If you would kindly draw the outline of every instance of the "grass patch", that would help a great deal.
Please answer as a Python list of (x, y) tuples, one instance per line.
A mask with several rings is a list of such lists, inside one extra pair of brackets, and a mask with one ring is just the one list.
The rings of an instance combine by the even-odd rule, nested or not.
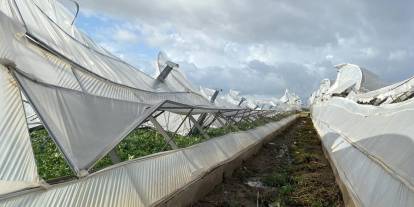
[(291, 184), (290, 183), (290, 178), (287, 173), (288, 172), (275, 172), (270, 175), (266, 176), (262, 179), (262, 182), (267, 186), (276, 187), (280, 187)]
[[(236, 203), (240, 206), (261, 206), (265, 207), (272, 206), (277, 207), (296, 206), (319, 207), (338, 207), (343, 206), (342, 198), (334, 176), (328, 162), (324, 157), (318, 135), (313, 128), (312, 121), (308, 118), (303, 117), (298, 120), (269, 143), (264, 146), (258, 154), (245, 161), (240, 168), (235, 171), (231, 178), (226, 178), (223, 183), (205, 197), (198, 203), (194, 205), (198, 207), (215, 206), (223, 206), (222, 202)], [(252, 186), (252, 182), (260, 181), (264, 185)], [(204, 205), (205, 203), (213, 205)]]
[(281, 169), (282, 172), (277, 172), (273, 175), (280, 175), (274, 181), (280, 182), (279, 186), (279, 192), (278, 197), (274, 200), (281, 206), (302, 206), (321, 207), (342, 206), (342, 198), (339, 189), (336, 185), (334, 176), (327, 161), (324, 157), (321, 147), (321, 143), (309, 119), (305, 122), (302, 118), (300, 129), (295, 131), (293, 136), (294, 140), (289, 147), (289, 153), (291, 160), (288, 165)]

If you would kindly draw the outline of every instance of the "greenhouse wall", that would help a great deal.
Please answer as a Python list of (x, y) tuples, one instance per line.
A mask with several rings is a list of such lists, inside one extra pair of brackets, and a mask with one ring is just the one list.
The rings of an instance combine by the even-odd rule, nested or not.
[(411, 206), (414, 202), (414, 177), (412, 177), (414, 170), (413, 152), (414, 140), (414, 130), (411, 126), (414, 115), (414, 99), (408, 100), (404, 102), (380, 106), (362, 105), (346, 98), (334, 97), (328, 100), (317, 103), (312, 106), (312, 119), (322, 141), (324, 149), (329, 157), (342, 189), (347, 206)]
[(179, 206), (190, 204), (213, 188), (217, 184), (222, 181), (223, 175), (228, 176), (244, 160), (259, 150), (263, 143), (276, 133), (295, 121), (298, 115), (293, 115), (280, 121), (267, 124), (251, 130), (224, 135), (187, 148), (160, 153), (118, 164), (76, 180), (54, 185), (45, 185), (41, 188), (36, 188), (10, 195), (0, 201), (0, 206), (86, 206), (90, 207), (113, 206)]

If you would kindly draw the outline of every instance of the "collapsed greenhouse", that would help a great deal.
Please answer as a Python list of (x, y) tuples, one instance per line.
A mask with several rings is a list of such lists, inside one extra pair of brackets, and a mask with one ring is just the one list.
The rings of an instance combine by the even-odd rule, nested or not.
[[(74, 24), (79, 8), (74, 4), (75, 11), (71, 11), (57, 0), (44, 1), (36, 0), (0, 0), (0, 117), (0, 206), (123, 206), (188, 205), (199, 196), (207, 192), (227, 174), (245, 159), (255, 153), (270, 136), (291, 124), (299, 115), (292, 115), (281, 119), (273, 117), (282, 113), (301, 110), (301, 98), (287, 90), (281, 99), (260, 99), (242, 97), (238, 91), (232, 90), (223, 95), (218, 90), (195, 86), (188, 81), (177, 64), (161, 52), (157, 61), (158, 70), (156, 77), (151, 77), (107, 51), (77, 29)], [(324, 150), (331, 163), (347, 206), (412, 206), (414, 202), (414, 185), (411, 159), (412, 155), (413, 130), (409, 122), (413, 114), (414, 83), (412, 78), (387, 86), (372, 72), (352, 64), (337, 65), (338, 73), (335, 82), (328, 79), (322, 81), (319, 88), (309, 99), (313, 123), (320, 136)], [(39, 147), (52, 145), (56, 148), (53, 152), (68, 168), (69, 176), (48, 180), (39, 175), (39, 162), (35, 155), (31, 133), (40, 129), (50, 137), (51, 141)], [(120, 159), (118, 146), (132, 133), (138, 129), (145, 129), (162, 137), (161, 149)], [(273, 121), (260, 126), (254, 123), (262, 119)], [(216, 128), (225, 128), (224, 133), (209, 133)], [(196, 136), (198, 141), (187, 141), (190, 136)], [(241, 127), (239, 123), (248, 123), (250, 127)], [(104, 159), (110, 159), (110, 164), (102, 164)]]
[[(218, 98), (218, 90), (194, 87), (179, 70), (179, 66), (161, 52), (158, 58), (158, 77), (151, 77), (103, 49), (78, 30), (74, 24), (77, 12), (71, 12), (58, 1), (16, 0), (0, 0), (0, 7), (0, 116), (0, 206), (126, 206), (185, 205), (192, 201), (184, 198), (207, 190), (205, 186), (219, 181), (224, 171), (230, 170), (247, 156), (255, 152), (270, 135), (291, 123), (298, 115), (294, 115), (250, 130), (231, 133), (211, 139), (206, 130), (217, 127), (232, 127), (241, 122), (251, 123), (261, 118), (268, 118), (287, 111), (300, 110), (300, 103), (297, 96), (286, 93), (282, 101), (246, 100), (234, 91)], [(113, 164), (99, 170), (94, 170), (94, 166), (107, 155), (115, 156), (113, 149), (132, 131), (140, 127), (151, 127), (161, 134), (170, 150)], [(29, 131), (45, 128), (74, 176), (54, 183), (46, 181), (39, 176)], [(196, 132), (207, 139), (203, 142), (186, 148), (180, 148), (173, 142), (176, 134), (184, 135)]]
[(333, 84), (327, 79), (322, 81), (319, 89), (313, 93), (310, 99), (313, 123), (321, 138), (324, 150), (330, 159), (343, 193), (345, 202), (349, 206), (414, 206), (413, 167), (412, 159), (413, 155), (413, 136), (414, 132), (410, 121), (413, 117), (414, 95), (414, 83), (412, 78), (387, 86), (380, 81), (377, 76), (367, 70), (352, 64), (337, 65), (338, 71), (337, 78)]

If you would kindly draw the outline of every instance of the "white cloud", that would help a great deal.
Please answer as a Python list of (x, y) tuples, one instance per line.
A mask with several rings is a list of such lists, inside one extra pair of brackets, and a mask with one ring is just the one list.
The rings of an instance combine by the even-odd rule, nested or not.
[(124, 28), (119, 28), (115, 33), (114, 35), (116, 40), (122, 42), (132, 43), (136, 43), (139, 39), (139, 38), (136, 34), (131, 31)]
[[(348, 1), (328, 1), (318, 0), (312, 1), (242, 0), (210, 1), (176, 0), (167, 1), (163, 0), (146, 1), (118, 0), (83, 0), (80, 7), (88, 10), (87, 15), (94, 15), (103, 18), (119, 18), (126, 25), (114, 25), (105, 32), (115, 35), (112, 40), (102, 41), (116, 53), (128, 56), (122, 48), (129, 42), (142, 42), (167, 52), (171, 58), (182, 63), (183, 70), (192, 81), (210, 87), (235, 88), (244, 93), (270, 95), (281, 95), (285, 87), (296, 89), (303, 96), (308, 95), (319, 83), (322, 78), (335, 76), (334, 64), (346, 62), (355, 63), (369, 69), (390, 81), (406, 79), (412, 66), (414, 21), (411, 17), (411, 12), (414, 2), (389, 2), (385, 0), (371, 1), (352, 0)], [(136, 61), (147, 62), (142, 66), (149, 66), (150, 57), (138, 57)]]
[(398, 51), (394, 51), (390, 52), (389, 56), (388, 57), (389, 60), (393, 60), (397, 61), (404, 60), (408, 55), (407, 51), (403, 50), (396, 50)]
[(361, 50), (362, 54), (366, 56), (371, 58), (377, 56), (379, 53), (379, 51), (374, 48), (368, 47), (370, 48), (362, 48)]

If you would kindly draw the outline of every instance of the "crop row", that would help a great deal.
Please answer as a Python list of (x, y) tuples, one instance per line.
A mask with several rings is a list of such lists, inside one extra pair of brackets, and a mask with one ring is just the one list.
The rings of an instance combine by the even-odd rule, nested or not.
[[(51, 180), (64, 177), (73, 177), (74, 175), (72, 171), (64, 159), (63, 156), (45, 129), (39, 129), (30, 133), (31, 137), (31, 140), (40, 177), (45, 180)], [(116, 146), (115, 151), (120, 160), (123, 161), (130, 160), (155, 153), (164, 151), (171, 150), (170, 146), (165, 141), (161, 134), (151, 128), (145, 127), (147, 128), (138, 128), (134, 130)], [(216, 137), (240, 130), (244, 131), (250, 129), (260, 126), (273, 121), (277, 121), (288, 115), (286, 112), (272, 117), (261, 117), (254, 121), (242, 121), (236, 124), (235, 127), (209, 128), (206, 132), (211, 137)], [(174, 135), (174, 141), (178, 147), (183, 148), (205, 141), (205, 137), (199, 134), (189, 135), (191, 136)], [(99, 161), (97, 163), (92, 170), (95, 171), (104, 168), (113, 164), (109, 156), (106, 156)]]

